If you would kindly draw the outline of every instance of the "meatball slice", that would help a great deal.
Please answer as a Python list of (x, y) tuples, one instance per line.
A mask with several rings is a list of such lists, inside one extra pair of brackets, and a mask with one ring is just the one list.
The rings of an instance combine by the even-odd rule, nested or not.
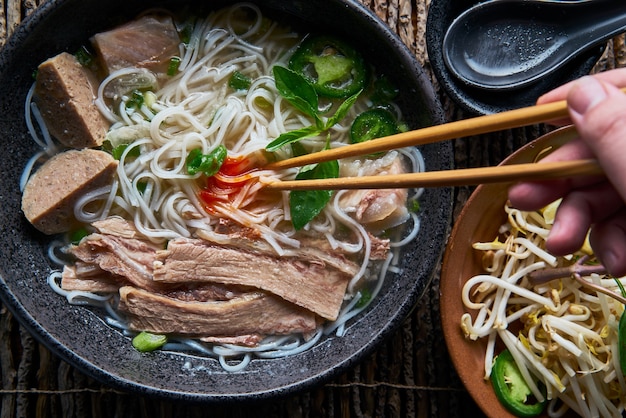
[(26, 217), (37, 229), (46, 234), (54, 234), (69, 231), (75, 225), (74, 206), (79, 197), (90, 191), (112, 183), (118, 162), (109, 154), (103, 151), (88, 149), (83, 150), (70, 150), (56, 155), (41, 166), (30, 178), (24, 190), (22, 198), (22, 209)]
[(73, 55), (64, 52), (43, 62), (38, 68), (35, 88), (36, 102), (50, 132), (57, 140), (67, 147), (79, 149), (96, 147), (102, 144), (110, 125), (109, 121), (104, 117), (95, 104), (95, 100), (98, 82), (93, 73), (88, 69), (82, 66)]

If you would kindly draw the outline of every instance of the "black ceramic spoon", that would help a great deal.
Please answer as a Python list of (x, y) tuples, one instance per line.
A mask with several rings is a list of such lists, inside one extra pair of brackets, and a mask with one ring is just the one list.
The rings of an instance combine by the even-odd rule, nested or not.
[(491, 0), (472, 7), (456, 18), (448, 29), (443, 41), (443, 56), (445, 64), (454, 76), (468, 85), (489, 90), (507, 90), (520, 88), (536, 81), (548, 74), (556, 71), (578, 55), (626, 30), (626, 0)]

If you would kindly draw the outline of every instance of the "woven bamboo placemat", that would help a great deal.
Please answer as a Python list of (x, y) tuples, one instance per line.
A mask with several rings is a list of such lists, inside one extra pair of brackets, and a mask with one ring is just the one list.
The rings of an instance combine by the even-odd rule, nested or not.
[[(478, 417), (483, 416), (460, 382), (450, 362), (443, 338), (439, 318), (439, 290), (437, 276), (427, 293), (401, 328), (383, 345), (360, 364), (337, 378), (313, 390), (293, 395), (277, 401), (209, 407), (145, 398), (111, 389), (89, 378), (52, 354), (24, 331), (7, 310), (0, 304), (0, 418), (45, 417), (79, 418), (90, 417), (286, 417)], [(395, 31), (414, 53), (437, 85), (430, 71), (424, 38), (429, 0), (361, 0)], [(540, 125), (492, 134), (479, 140), (471, 137), (455, 141), (455, 161), (458, 168), (497, 164), (514, 150), (545, 131)], [(0, 47), (19, 23), (43, 2), (38, 0), (0, 0)], [(622, 35), (611, 42), (594, 72), (626, 65), (626, 52)], [(447, 119), (451, 120), (469, 117), (437, 88)], [(459, 211), (472, 191), (471, 187), (455, 188), (455, 215)]]

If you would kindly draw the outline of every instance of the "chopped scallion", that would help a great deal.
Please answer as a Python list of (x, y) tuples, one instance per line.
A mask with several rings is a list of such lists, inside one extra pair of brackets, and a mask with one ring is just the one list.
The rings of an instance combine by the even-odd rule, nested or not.
[(137, 89), (136, 89), (132, 91), (130, 96), (126, 103), (126, 108), (129, 109), (137, 108), (138, 110), (143, 105), (144, 101), (144, 93)]
[(194, 175), (201, 172), (208, 177), (215, 175), (218, 172), (226, 158), (227, 154), (227, 149), (222, 144), (208, 154), (202, 154), (201, 149), (195, 149), (189, 152), (189, 154), (186, 160), (187, 166), (187, 170), (190, 175)]
[(180, 67), (181, 59), (175, 56), (170, 59), (170, 60), (167, 71), (167, 75), (170, 76), (174, 76), (178, 71), (179, 65)]
[(84, 46), (83, 45), (75, 54), (75, 56), (79, 63), (83, 66), (88, 67), (92, 65), (94, 59), (92, 53)]
[(167, 337), (164, 335), (153, 334), (149, 332), (144, 331), (136, 335), (132, 340), (132, 344), (138, 351), (143, 352), (148, 352), (153, 351), (162, 347), (167, 341)]
[(235, 90), (248, 90), (251, 84), (251, 79), (245, 75), (238, 71), (235, 71), (231, 76), (228, 83), (229, 87)]

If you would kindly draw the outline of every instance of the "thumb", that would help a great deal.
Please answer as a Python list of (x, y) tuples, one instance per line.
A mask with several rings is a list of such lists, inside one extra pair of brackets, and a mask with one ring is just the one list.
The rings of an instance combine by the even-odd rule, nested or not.
[(575, 125), (580, 136), (587, 144), (600, 163), (610, 181), (620, 194), (622, 199), (626, 200), (626, 95), (616, 87), (592, 77), (583, 77), (574, 84), (569, 92), (567, 99), (571, 118)]

